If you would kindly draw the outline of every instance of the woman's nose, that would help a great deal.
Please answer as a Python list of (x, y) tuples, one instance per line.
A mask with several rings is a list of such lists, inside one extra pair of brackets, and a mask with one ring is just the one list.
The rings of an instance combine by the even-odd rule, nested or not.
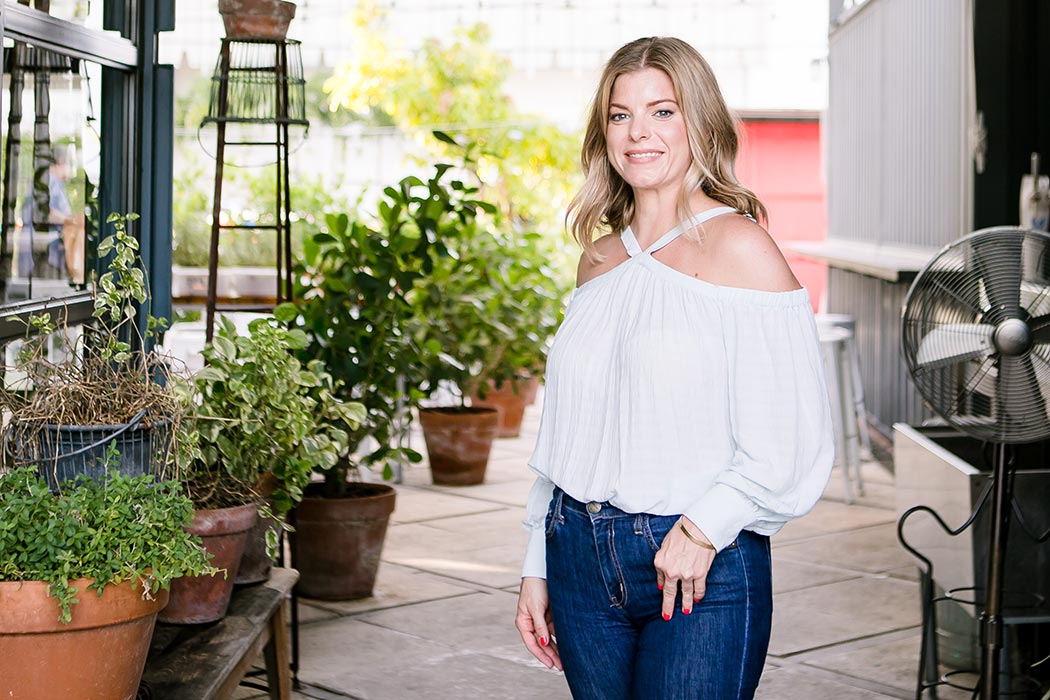
[(650, 136), (650, 129), (647, 120), (643, 119), (634, 119), (631, 121), (630, 134), (631, 139), (636, 141), (646, 139)]

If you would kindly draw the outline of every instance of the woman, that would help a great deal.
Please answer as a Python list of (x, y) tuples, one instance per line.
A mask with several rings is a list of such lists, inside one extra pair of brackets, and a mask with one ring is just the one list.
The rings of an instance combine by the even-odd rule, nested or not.
[[(528, 649), (547, 666), (563, 669), (575, 700), (733, 700), (754, 696), (771, 632), (770, 535), (814, 505), (826, 484), (832, 461), (831, 423), (810, 302), (770, 236), (756, 222), (766, 217), (762, 203), (736, 180), (733, 169), (738, 137), (710, 67), (690, 45), (674, 38), (646, 38), (620, 48), (605, 67), (590, 114), (582, 152), (586, 182), (570, 206), (573, 234), (583, 247), (576, 287), (549, 356), (543, 418), (530, 466), (539, 474), (528, 501), (526, 525), (531, 531), (515, 622)], [(592, 241), (592, 233), (602, 225), (613, 232)]]

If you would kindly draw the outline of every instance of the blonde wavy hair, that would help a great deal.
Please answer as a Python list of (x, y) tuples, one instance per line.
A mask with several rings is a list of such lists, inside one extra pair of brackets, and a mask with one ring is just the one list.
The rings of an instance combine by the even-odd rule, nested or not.
[(767, 219), (766, 209), (757, 196), (737, 180), (734, 169), (738, 146), (736, 125), (717, 84), (713, 71), (697, 50), (682, 40), (670, 37), (650, 37), (636, 40), (618, 49), (605, 65), (590, 111), (581, 152), (585, 182), (568, 207), (566, 219), (573, 236), (591, 259), (599, 259), (593, 240), (596, 232), (604, 227), (613, 232), (620, 231), (630, 223), (634, 213), (633, 191), (609, 162), (605, 135), (613, 84), (618, 76), (647, 68), (658, 68), (670, 78), (686, 125), (691, 161), (677, 207), (678, 219), (683, 222), (690, 217), (689, 195), (699, 189), (714, 199), (759, 221)]

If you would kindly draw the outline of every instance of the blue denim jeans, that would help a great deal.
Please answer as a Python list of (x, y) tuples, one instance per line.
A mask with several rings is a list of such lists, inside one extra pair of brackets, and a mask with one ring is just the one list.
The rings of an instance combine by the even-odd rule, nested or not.
[(658, 588), (653, 560), (665, 535), (676, 523), (679, 517), (627, 513), (605, 503), (582, 504), (556, 488), (546, 520), (548, 592), (558, 648), (574, 700), (746, 700), (753, 697), (764, 664), (770, 633), (772, 604), (769, 538), (746, 531), (715, 557), (707, 577), (706, 594), (689, 615), (682, 614), (680, 595), (670, 622), (662, 619), (662, 593)]

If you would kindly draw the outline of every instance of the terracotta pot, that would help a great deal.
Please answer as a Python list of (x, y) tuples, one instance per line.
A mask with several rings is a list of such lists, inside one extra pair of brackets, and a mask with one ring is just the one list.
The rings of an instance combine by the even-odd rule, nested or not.
[(283, 0), (219, 0), (219, 11), (223, 18), (227, 37), (233, 39), (249, 39), (253, 38), (273, 40), (285, 40), (291, 19), (295, 16), (296, 7), (294, 3)]
[(255, 522), (247, 533), (243, 552), (235, 581), (235, 585), (243, 585), (259, 583), (269, 579), (273, 566), (273, 562), (267, 550), (267, 532), (278, 530), (279, 526), (270, 518), (264, 518), (258, 513)]
[(541, 381), (540, 375), (535, 374), (529, 374), (526, 380), (526, 391), (525, 389), (526, 405), (529, 406), (534, 405), (536, 401)]
[(169, 604), (158, 617), (164, 623), (193, 624), (217, 621), (224, 616), (229, 603), (248, 532), (256, 522), (257, 510), (255, 503), (229, 508), (196, 511), (194, 519), (186, 530), (201, 537), (205, 548), (212, 555), (211, 564), (220, 569), (226, 569), (225, 577), (221, 572), (213, 576), (183, 577), (172, 581)]
[(168, 593), (160, 590), (154, 600), (143, 600), (141, 587), (134, 582), (107, 585), (100, 597), (87, 587), (92, 580), (82, 579), (73, 583), (79, 590), (77, 604), (72, 607), (72, 620), (67, 625), (59, 622), (59, 608), (55, 600), (47, 596), (47, 582), (0, 582), (0, 697), (22, 700), (54, 700), (58, 698), (75, 698), (79, 700), (135, 699), (158, 611), (167, 603)]
[(320, 497), (324, 484), (313, 484), (307, 487), (303, 500), (295, 507), (294, 530), (289, 534), (295, 565), (300, 574), (297, 590), (303, 597), (327, 600), (348, 600), (371, 596), (389, 519), (395, 507), (396, 491), (390, 486), (383, 484), (352, 483), (346, 497), (334, 498)]
[[(274, 563), (267, 552), (267, 533), (279, 527), (272, 519), (266, 519), (259, 513), (254, 524), (248, 533), (234, 585), (245, 585), (259, 583), (268, 580)], [(275, 507), (271, 497), (277, 486), (277, 481), (272, 473), (268, 472), (262, 475), (255, 489), (260, 498), (266, 499), (271, 510)]]
[(427, 447), (433, 483), (441, 485), (468, 485), (481, 483), (484, 479), (493, 440), (496, 436), (498, 425), (498, 412), (491, 408), (470, 407), (424, 408), (419, 411), (420, 421)]
[(526, 390), (527, 380), (523, 378), (516, 378), (511, 381), (504, 381), (495, 386), (490, 385), (483, 399), (476, 395), (471, 398), (471, 406), (494, 408), (498, 412), (497, 437), (517, 437), (520, 433), (527, 397)]

